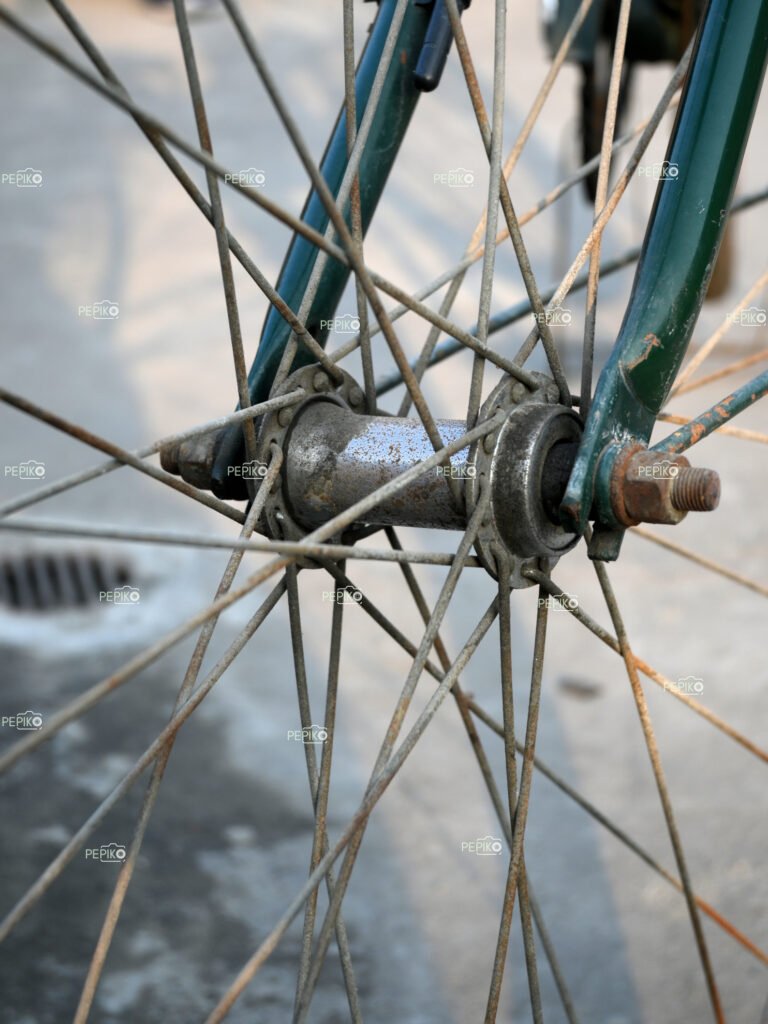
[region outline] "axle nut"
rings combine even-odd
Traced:
[[[713,511],[719,503],[720,483],[718,474],[712,470],[691,467],[687,458],[681,455],[669,457],[663,453],[647,450],[642,445],[630,446],[617,457],[612,470],[610,490],[612,511],[622,525],[631,526],[644,522],[672,525],[679,523],[689,511]]]

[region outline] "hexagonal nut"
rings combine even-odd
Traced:
[[[673,525],[679,523],[687,513],[675,507],[672,501],[672,492],[675,480],[683,468],[691,466],[688,459],[682,455],[668,456],[639,447],[632,447],[618,458],[614,467],[611,482],[611,499],[613,511],[619,521],[628,527],[643,522]]]
[[[160,453],[161,465],[166,471],[182,477],[187,483],[200,489],[211,489],[211,474],[213,465],[218,432],[194,437],[162,449]]]

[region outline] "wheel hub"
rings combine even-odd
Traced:
[[[532,583],[523,573],[530,568],[548,568],[579,539],[561,526],[556,514],[581,434],[581,423],[574,410],[558,404],[558,392],[551,378],[536,373],[537,388],[531,389],[513,379],[501,382],[481,409],[480,421],[503,411],[509,415],[497,431],[451,457],[450,463],[430,469],[371,511],[342,538],[349,543],[362,528],[387,525],[464,530],[485,488],[491,489],[487,511],[474,544],[483,566],[496,577],[503,559],[513,586],[526,587]],[[303,388],[308,398],[294,407],[280,410],[264,418],[259,434],[259,458],[267,463],[272,444],[280,445],[285,457],[279,480],[266,500],[263,529],[274,538],[297,540],[435,452],[422,424],[416,419],[366,414],[361,390],[347,373],[338,387],[316,366],[299,370],[284,382],[285,392]],[[467,433],[462,420],[438,420],[436,426],[445,445]],[[449,478],[460,482],[461,500],[457,502],[449,485]]]

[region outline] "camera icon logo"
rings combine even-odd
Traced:
[[[130,605],[137,604],[140,600],[140,593],[139,589],[128,584],[106,591],[101,591],[99,595],[100,602],[111,603],[115,605]]]
[[[20,188],[42,188],[43,178],[42,172],[31,167],[28,167],[12,173],[2,173],[2,184],[10,184]]]
[[[343,588],[338,588],[334,590],[322,592],[322,600],[333,603],[347,605],[360,604],[363,596],[361,592],[348,585]]]
[[[700,696],[704,690],[704,683],[701,678],[691,675],[679,678],[674,681],[666,681],[664,685],[664,690],[671,690],[687,696]]]
[[[312,724],[310,727],[299,729],[301,730],[289,730],[287,734],[287,739],[292,741],[301,742],[305,745],[319,745],[325,742],[328,738],[329,732],[325,726]]]
[[[331,330],[339,334],[354,334],[360,331],[360,319],[356,314],[349,313],[330,319],[320,320],[320,330]]]
[[[679,175],[679,167],[677,163],[666,160],[648,165],[640,165],[638,168],[638,175],[648,177],[656,180],[663,179],[677,179]]]
[[[37,731],[41,729],[43,725],[43,718],[40,713],[31,710],[27,710],[18,714],[10,716],[3,716],[0,720],[0,726],[14,728],[20,731]]]
[[[475,175],[473,171],[462,167],[458,167],[446,172],[436,172],[433,176],[433,183],[436,184],[446,185],[452,188],[466,188],[474,186],[475,180]]]
[[[113,842],[92,848],[86,848],[84,852],[86,860],[92,860],[104,863],[121,863],[125,861],[127,852],[125,845]]]
[[[238,476],[244,479],[257,479],[261,480],[266,476],[268,469],[267,465],[255,459],[246,462],[241,465],[228,466],[227,471],[228,475]]]
[[[558,305],[546,310],[544,310],[540,313],[531,313],[535,322],[540,324],[544,323],[554,327],[571,325],[573,317],[569,308]]]
[[[15,465],[5,465],[5,475],[14,477],[20,479],[30,480],[41,479],[45,476],[46,469],[45,464],[36,460],[29,460]]]
[[[461,843],[461,851],[481,856],[499,856],[502,852],[503,846],[502,839],[489,835],[470,841],[465,841]]]
[[[751,306],[728,316],[731,322],[740,326],[764,326],[768,319],[768,315],[765,309],[761,307]]]
[[[638,475],[648,477],[654,479],[673,479],[677,477],[680,471],[680,466],[676,463],[670,460],[664,459],[649,465],[642,465],[638,467]]]
[[[239,171],[225,174],[224,178],[225,182],[231,183],[242,186],[254,188],[260,188],[264,186],[266,182],[266,175],[262,170],[252,167]]]

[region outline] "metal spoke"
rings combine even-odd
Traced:
[[[669,550],[757,593],[764,597],[768,597],[768,586],[761,584],[714,561],[698,554],[678,544],[641,527],[632,527],[632,534],[639,536]]]
[[[480,244],[468,249],[461,261],[413,294],[411,298],[422,302],[447,284],[458,288],[466,271],[484,255],[484,246]],[[600,158],[598,154],[552,190],[536,204],[518,218],[519,227],[524,226],[597,168]],[[650,118],[640,122],[633,130],[616,141],[613,147],[614,153],[640,135],[648,125]],[[347,355],[358,347],[359,339],[354,337],[334,351],[333,358],[337,360]],[[390,312],[390,318],[393,323],[411,309],[410,305],[401,304]],[[505,227],[496,237],[493,244],[497,246],[510,237]],[[755,201],[761,201],[768,198],[768,194],[765,190],[752,197],[744,197]],[[744,207],[744,199],[735,201],[731,209],[731,215]],[[674,95],[667,109],[672,110],[678,105],[679,98]],[[441,306],[441,314],[446,317],[450,310]],[[577,280],[571,290],[585,286]],[[378,327],[371,328],[371,337],[378,333]],[[483,216],[478,224],[479,229],[485,222]],[[606,271],[604,266],[601,270],[601,276],[605,276]],[[525,311],[529,313],[532,307],[528,304]],[[377,281],[378,286],[385,290],[382,283]],[[639,248],[628,251],[639,253]],[[548,301],[548,297],[543,296],[543,301]]]
[[[533,308],[529,300],[523,300],[490,318],[489,335],[494,333],[530,315]],[[602,279],[638,260],[640,253],[640,246],[628,248],[621,256],[605,262],[601,265],[600,275]],[[415,294],[422,300],[454,278],[455,274],[475,262],[474,258],[464,261],[443,274]],[[452,338],[440,340],[428,361],[427,368],[433,366],[464,349],[461,344]],[[730,210],[730,216],[746,211],[757,204],[768,200],[768,189],[762,189],[734,201]],[[395,372],[381,377],[377,384],[377,394],[381,395],[403,383],[401,377]],[[354,351],[358,343],[354,337],[335,351],[332,358],[337,361]],[[573,292],[586,288],[587,274],[577,273],[567,290]],[[548,304],[556,305],[555,296],[560,286],[552,285],[542,293],[542,300]],[[389,314],[393,321],[406,313],[411,306],[400,305]],[[580,180],[596,167],[599,157],[582,168],[584,172],[576,181]],[[527,342],[520,351],[527,358],[535,343],[535,337],[532,343]],[[638,133],[652,123],[650,118],[638,128]],[[418,360],[410,364],[415,371],[418,366]],[[489,349],[487,356],[490,362],[494,360]],[[673,98],[667,110],[678,101]],[[531,217],[539,211],[535,208],[531,212]],[[578,404],[578,395],[572,402]],[[518,222],[522,225],[525,221],[525,217]],[[544,209],[548,203],[542,200]],[[502,241],[500,236],[495,243]],[[517,379],[523,379],[516,374]]]
[[[591,252],[596,237],[601,234],[616,208],[639,164],[641,158],[652,138],[674,95],[680,87],[686,76],[693,48],[692,40],[675,70],[670,81],[638,141],[624,169],[620,175],[585,241],[547,306],[547,312],[554,306],[560,305],[569,291],[579,271]],[[538,327],[531,331],[516,355],[516,361],[526,361],[536,344],[538,336]]]
[[[672,681],[659,672],[633,652],[632,657],[638,670],[678,700],[758,758],[768,763],[768,751],[758,746],[737,730],[723,720],[699,701],[681,692],[672,685]],[[616,653],[621,653],[618,640],[601,626],[578,606],[572,607],[566,603],[561,603],[564,608],[583,625]],[[525,574],[545,588],[550,595],[559,599],[570,596],[538,570],[530,570]]]
[[[539,602],[535,633],[530,692],[523,761],[518,794],[517,781],[512,675],[510,591],[506,584],[500,582],[499,589],[502,695],[504,736],[510,816],[513,826],[509,865],[490,988],[485,1017],[486,1024],[495,1024],[497,1016],[515,901],[522,863],[524,836],[530,797],[532,771],[539,712],[541,684],[548,615],[547,602]],[[542,1019],[540,1003],[534,1010],[534,1021]]]
[[[715,1019],[720,1024],[724,1024],[725,1020],[720,997],[694,894],[683,847],[646,701],[624,625],[604,563],[594,561],[593,565],[613,624],[630,683],[667,826],[667,830],[674,853],[689,913],[691,924]]]
[[[166,437],[142,448],[130,451],[130,455],[142,459],[157,453],[163,448],[178,444],[185,440],[213,432],[231,423],[240,422],[248,418],[257,416],[275,409],[295,404],[305,398],[305,393],[301,388],[285,395],[257,404]],[[86,482],[123,467],[126,463],[120,461],[108,460],[88,469],[61,479],[50,485],[36,490],[32,495],[8,502],[0,507],[0,519],[12,513],[40,502]],[[0,401],[4,399],[0,390]]]
[[[82,537],[141,543],[200,548],[248,551],[271,554],[287,554],[305,557],[318,557],[340,559],[352,558],[361,560],[451,566],[456,559],[453,553],[409,550],[394,552],[389,550],[337,544],[309,544],[303,542],[214,537],[204,534],[181,534],[162,531],[128,530],[106,526],[93,526],[83,523],[65,523],[43,520],[0,520],[0,530],[61,536]],[[474,556],[467,556],[463,563],[465,568],[479,568],[481,562]]]
[[[244,514],[213,495],[196,488],[177,477],[143,461],[126,450],[84,428],[48,411],[26,399],[0,388],[0,400],[22,412],[45,423],[52,428],[67,434],[84,444],[103,452],[153,478],[204,505],[239,523],[244,522]]]
[[[543,82],[514,144],[504,164],[502,171],[504,178],[508,180],[519,158],[570,49],[572,43],[594,0],[581,0],[579,7],[555,57],[552,61]],[[455,275],[450,281],[449,289],[440,306],[440,314],[447,318],[462,285],[468,268],[478,259],[484,257],[486,246],[482,243],[487,221],[487,210],[484,210],[478,222],[462,259],[455,269]],[[421,381],[439,336],[434,326],[430,331],[414,368],[417,379]],[[445,275],[441,275],[426,294],[418,293],[422,299],[447,282]],[[403,398],[398,416],[406,416],[410,407],[410,397],[407,393]],[[506,230],[496,236],[493,242],[494,247],[509,236]],[[394,322],[395,314],[390,312],[390,317]],[[520,218],[520,226],[526,221]]]
[[[147,666],[213,616],[235,602],[300,556],[275,559],[252,575],[239,587],[229,592],[125,664],[120,670],[88,690],[50,718],[42,728],[14,744],[0,759],[0,773],[16,762],[19,758],[47,740],[66,724],[92,707],[102,698]],[[500,413],[465,434],[422,462],[405,471],[305,537],[307,545],[326,539],[349,525],[383,500],[395,494],[422,473],[445,461],[473,441],[494,430],[502,421],[504,414]]]
[[[546,75],[503,168],[504,177],[508,180],[517,162],[556,80],[560,70],[570,51],[572,44],[592,6],[593,0],[581,0],[568,28],[556,53],[550,62]]]
[[[347,244],[346,250],[329,241],[299,218],[293,216],[258,191],[237,181],[237,177],[203,150],[191,144],[135,103],[123,88],[116,85],[114,76],[105,82],[97,79],[57,47],[21,21],[7,8],[0,6],[0,20],[36,48],[67,69],[77,78],[108,100],[134,116],[144,130],[161,136],[247,199],[259,206],[282,223],[340,262],[351,267],[365,283],[366,294],[379,321],[386,320],[386,313],[376,294],[374,286],[398,295],[402,292],[380,276],[367,270],[357,256],[343,218],[335,226],[342,242]],[[338,371],[323,349],[307,331],[305,327],[250,260],[250,273],[270,302],[290,325],[294,333],[333,378],[338,381]],[[334,214],[340,215],[323,179],[318,176],[320,198],[329,201]],[[382,327],[389,344],[399,345],[390,325],[385,323]],[[365,117],[355,147],[360,147]],[[406,360],[397,356],[398,365],[407,364]],[[348,166],[348,172],[353,164],[352,159]]]
[[[106,82],[124,96],[128,103],[122,104],[114,96],[110,97],[131,115],[146,137],[184,189],[209,222],[214,226],[214,214],[211,205],[169,149],[163,138],[173,141],[183,149],[186,144],[176,142],[177,137],[134,103],[120,80],[63,0],[48,0]],[[229,230],[224,229],[229,249],[252,279],[284,318],[293,325],[298,322],[290,309],[271,287],[266,278]],[[17,23],[13,26],[30,42],[47,52],[71,71],[74,66],[66,60],[61,60],[51,52],[51,47]],[[302,341],[321,363],[326,358],[322,350],[299,324],[297,330]],[[227,177],[219,172],[211,158],[201,150],[203,165],[218,178]],[[281,210],[278,220],[291,222],[290,215]],[[93,86],[94,80],[74,71],[80,79]],[[259,197],[251,195],[247,197],[258,203]],[[276,210],[274,204],[263,204]],[[231,187],[240,188],[230,180]],[[0,7],[0,19],[4,13]],[[186,150],[194,159],[193,153]]]
[[[530,316],[533,307],[528,299],[524,299],[491,317],[489,321],[489,335],[498,332],[512,324]],[[432,367],[463,350],[465,346],[454,337],[440,340],[427,360],[425,368]],[[601,269],[601,277],[605,278],[637,260],[640,254],[640,246],[629,249],[621,256],[606,263]],[[377,395],[382,395],[402,384],[402,379],[397,371],[381,376],[377,382]],[[514,367],[513,377],[526,383],[533,377],[520,367],[506,360],[510,367]],[[583,274],[576,277],[571,287],[571,292],[586,288],[587,275]],[[549,303],[556,293],[557,286],[553,285],[542,294],[542,301]],[[346,355],[355,346],[350,342],[334,353],[334,358]],[[488,361],[501,365],[500,361],[490,348],[484,353]],[[413,371],[419,370],[419,360],[411,364]],[[571,404],[578,404],[578,396],[571,396]]]
[[[756,281],[736,306],[732,309],[719,326],[692,356],[687,363],[681,370],[670,393],[670,398],[681,392],[685,383],[712,352],[723,338],[733,324],[736,318],[754,299],[758,297],[768,282],[768,271],[765,271]]]
[[[154,760],[208,694],[224,672],[234,660],[277,603],[285,589],[285,581],[281,580],[265,600],[245,628],[228,649],[205,680],[183,704],[155,740],[145,751],[121,781],[102,802],[64,847],[44,872],[0,924],[0,942],[4,940],[13,928],[35,905],[71,861],[81,847],[111,810],[130,789],[136,780]]]
[[[335,230],[346,255],[345,262],[354,268],[362,286],[359,270],[361,260],[340,210],[349,198],[375,112],[378,106],[387,71],[392,59],[398,34],[407,6],[407,0],[399,0],[393,16],[363,117],[336,199],[332,195],[325,181],[311,157],[308,147],[287,107],[256,42],[235,0],[224,0],[224,4],[242,43],[257,72],[284,127],[329,217],[329,223],[324,234],[323,252],[317,256],[300,308],[300,314],[306,315],[314,298]],[[286,347],[272,388],[279,387],[289,370],[296,352],[295,341],[292,337]],[[364,287],[365,294],[370,298],[370,291]]]
[[[126,857],[119,873],[81,993],[73,1024],[85,1024],[88,1018],[129,886],[132,879],[145,834],[158,796],[160,787],[175,741],[174,733],[156,760]],[[205,623],[198,638],[174,704],[172,718],[190,696],[198,679],[202,664],[218,621],[218,615]],[[247,538],[253,530],[262,512],[266,497],[277,477],[283,461],[282,452],[276,447],[263,485],[248,512],[241,535]],[[215,594],[215,599],[229,592],[245,552],[234,550],[231,554]]]
[[[678,454],[685,451],[728,422],[737,415],[765,396],[768,391],[768,370],[757,377],[743,385],[698,416],[691,420],[660,442],[652,446],[651,450],[672,454]]]
[[[538,757],[534,756],[533,762],[535,769],[548,779],[595,820],[610,832],[642,860],[682,894],[684,890],[679,879],[661,865],[650,853],[599,809]],[[768,965],[768,954],[764,951],[706,901],[696,895],[696,902],[700,909],[743,947],[763,963]],[[485,724],[496,734],[504,739],[504,727],[470,697],[467,704],[473,715]],[[524,749],[522,744],[517,743],[517,749],[522,754]]]
[[[506,181],[500,176],[500,198],[502,210],[524,284],[533,310],[537,318],[536,334],[541,337],[551,372],[557,383],[563,403],[570,403],[570,393],[532,270]],[[456,0],[446,0],[446,7],[449,15],[460,60],[483,143],[490,160],[492,139],[479,85],[459,15]],[[488,244],[493,236],[486,243],[486,250],[494,247]],[[521,363],[521,359],[516,357],[514,362]]]
[[[768,357],[768,349],[764,349],[734,362],[718,370],[700,377],[695,378],[676,388],[676,396],[695,390],[761,362],[765,361]]]
[[[12,767],[19,759],[50,739],[65,725],[84,714],[100,701],[154,662],[167,651],[208,621],[247,594],[262,582],[287,565],[291,559],[285,559],[270,563],[251,576],[237,588],[218,598],[214,602],[125,663],[120,669],[85,691],[47,719],[43,727],[12,745],[0,758],[0,774]]]
[[[325,873],[350,843],[405,762],[447,695],[496,617],[496,598],[490,606],[462,648],[453,665],[431,697],[411,729],[378,776],[339,838],[324,856],[269,934],[246,963],[206,1020],[205,1024],[220,1024],[244,990],[275,949],[293,920],[301,910],[310,892],[320,884]]]
[[[575,1021],[570,997],[564,982],[555,951],[547,933],[540,911],[528,887],[524,858],[521,865],[519,885],[524,946],[532,996],[532,1002],[536,1003],[538,984],[533,936],[528,922],[532,916],[543,939],[543,945],[559,991],[566,1014],[571,1024]],[[469,739],[500,824],[511,849],[512,843],[511,818],[506,814],[486,755],[469,710],[468,700],[458,680],[452,690],[453,697]],[[401,562],[401,570],[423,621],[427,626],[430,616],[430,609],[411,566]],[[450,669],[451,661],[439,632],[435,636],[435,649],[444,672]],[[395,550],[402,549],[396,531],[389,526],[386,531],[389,542]]]
[[[603,129],[602,141],[594,206],[594,216],[595,222],[607,201],[610,169],[627,35],[632,0],[621,0],[613,46],[613,57]],[[589,257],[586,308],[582,354],[580,405],[581,415],[586,418],[591,402],[595,334],[600,267],[600,256],[602,241],[602,232],[597,232]]]
[[[122,87],[116,86],[112,79],[100,81],[61,50],[18,19],[7,8],[0,6],[0,19],[25,40],[69,71],[79,80],[113,103],[134,116],[144,130],[160,135],[206,169],[211,171],[227,185],[264,209],[279,221],[330,251],[337,258],[346,263],[344,253],[335,246],[328,245],[320,235],[253,188],[240,184],[230,172],[204,151],[188,142],[133,101]],[[254,280],[283,318],[287,321],[303,343],[335,380],[336,369],[330,364],[324,351],[251,261],[249,271]]]
[[[241,409],[250,404],[250,397],[237,296],[230,254],[227,231],[218,178],[210,169],[206,169],[206,182],[210,200],[226,309],[239,402]],[[173,0],[175,16],[198,133],[201,149],[213,155],[213,146],[198,69],[185,6],[185,0]],[[242,425],[246,451],[249,459],[255,459],[257,439],[254,421],[248,418]],[[251,498],[254,493],[254,483],[251,479],[247,484]]]
[[[491,125],[484,111],[477,116],[488,154],[489,172],[485,241],[480,289],[477,333],[483,347],[487,349],[488,327],[492,297],[496,249],[493,242],[497,233],[499,200],[502,176],[502,159],[505,85],[506,79],[506,0],[496,0],[494,23],[494,48]],[[470,428],[478,419],[481,404],[485,364],[483,352],[475,353],[472,366],[466,423]],[[454,30],[459,19],[457,6],[449,4],[449,13],[455,14]]]
[[[351,159],[357,137],[357,114],[354,43],[354,0],[343,0],[344,81],[345,89],[345,107],[347,142],[347,158]],[[366,297],[360,281],[355,279],[358,318],[361,327],[359,332],[363,378],[363,388],[366,398],[366,410],[373,415],[376,409],[375,383]],[[364,262],[363,247],[363,233],[359,173],[353,176],[350,194],[350,214],[353,239],[359,250],[360,257]]]
[[[718,436],[724,436],[733,437],[739,439],[752,441],[764,444],[768,444],[768,435],[761,432],[723,425],[715,429]],[[659,421],[685,425],[692,421],[687,417],[674,415],[664,413],[660,413],[657,417]]]
[[[375,282],[362,260],[343,215],[324,178],[313,160],[298,127],[288,111],[273,77],[269,71],[252,34],[245,23],[234,0],[223,0],[226,7],[269,95],[273,105],[329,217],[329,229],[335,229],[346,257],[346,261],[356,275],[380,327],[395,362],[411,395],[414,406],[435,451],[439,451],[443,444],[439,431],[379,296]],[[377,76],[383,86],[384,75],[395,48],[396,30],[405,13],[408,0],[398,0],[385,51],[377,71]],[[372,120],[378,92],[370,97],[354,149],[361,153],[365,138],[364,127],[369,115]],[[273,387],[277,387],[288,370],[292,359],[290,342],[283,356]],[[457,481],[449,476],[446,480],[457,504],[461,505],[461,491]],[[356,169],[350,157],[347,168],[348,187],[350,187]],[[312,273],[318,272],[319,256]],[[301,307],[308,301],[306,293]]]
[[[460,559],[467,554],[473,543],[488,506],[491,492],[487,491],[480,496],[457,550],[457,560],[448,572],[397,702],[374,765],[368,785],[367,793],[373,788],[377,779],[390,758],[417,685],[459,580],[462,570]],[[333,926],[348,886],[357,856],[363,840],[366,822],[364,822],[352,840],[345,855],[339,875],[336,892],[330,903],[317,941],[315,953],[299,1003],[295,1024],[304,1024],[313,992],[326,954]]]
[[[310,864],[310,874],[329,847],[326,826],[338,681],[343,605],[334,603],[330,651],[330,659],[324,725],[328,735],[323,745],[320,773],[317,767],[315,749],[312,744],[304,744],[315,825]],[[311,728],[313,718],[311,712],[303,644],[299,596],[297,582],[297,569],[295,565],[286,569],[291,639],[301,724],[303,729]],[[335,932],[352,1022],[362,1022],[358,991],[354,973],[346,928],[340,913],[336,921]],[[314,929],[318,889],[314,889],[306,903],[301,955],[297,979],[295,1002],[296,1008],[307,973]],[[336,886],[331,868],[325,877],[329,901],[333,898]]]
[[[0,772],[46,741],[184,638],[201,630],[168,724],[0,924],[0,941],[32,909],[123,795],[149,766],[152,772],[126,862],[120,870],[72,1024],[86,1024],[176,734],[286,592],[300,715],[303,728],[312,721],[301,625],[297,559],[310,558],[347,585],[347,559],[398,563],[425,625],[419,644],[410,641],[364,594],[360,605],[413,659],[359,806],[333,845],[328,837],[327,820],[344,606],[333,606],[325,712],[329,736],[318,764],[314,746],[305,746],[314,828],[308,879],[207,1019],[207,1024],[221,1022],[303,909],[304,919],[293,1015],[294,1024],[306,1024],[315,987],[335,933],[352,1021],[362,1022],[356,979],[341,909],[371,813],[448,695],[452,693],[511,852],[485,1020],[496,1022],[517,892],[533,1020],[543,1021],[533,927],[536,923],[569,1022],[577,1019],[526,870],[524,837],[534,766],[684,895],[716,1019],[725,1020],[698,911],[706,914],[765,964],[768,956],[693,891],[639,673],[650,678],[763,761],[768,755],[633,654],[604,564],[594,566],[615,628],[612,635],[579,609],[567,609],[625,661],[680,877],[669,872],[623,831],[538,760],[535,750],[547,622],[546,601],[538,606],[525,743],[517,742],[514,725],[510,592],[503,571],[497,595],[452,663],[439,632],[463,569],[481,564],[470,552],[490,497],[483,491],[455,553],[404,551],[393,528],[386,528],[390,549],[327,542],[349,526],[366,522],[366,512],[502,424],[505,413],[479,424],[486,361],[531,387],[535,377],[522,366],[540,340],[563,402],[587,414],[591,398],[598,279],[637,258],[637,247],[600,267],[602,234],[686,73],[693,43],[687,49],[652,116],[624,139],[613,139],[631,0],[621,2],[601,153],[518,219],[507,182],[593,0],[582,0],[506,162],[502,165],[506,0],[495,0],[493,107],[489,121],[455,0],[444,0],[489,165],[487,208],[460,262],[414,295],[376,273],[365,262],[358,168],[408,0],[399,0],[359,132],[355,81],[353,0],[342,0],[347,167],[337,196],[333,196],[269,70],[236,0],[222,1],[329,218],[325,232],[314,230],[258,191],[240,185],[215,158],[184,0],[173,0],[200,147],[183,139],[134,101],[62,0],[48,0],[104,80],[100,81],[0,4],[0,21],[132,117],[214,229],[240,405],[248,407],[250,396],[231,256],[236,258],[292,329],[271,394],[283,383],[302,344],[337,382],[340,360],[360,347],[367,412],[377,412],[376,396],[404,383],[401,416],[415,406],[435,453],[296,542],[252,537],[284,455],[275,446],[266,481],[248,484],[253,503],[246,514],[146,462],[167,440],[130,452],[0,388],[0,400],[109,455],[110,460],[0,506],[0,518],[127,464],[242,524],[239,538],[73,523],[0,521],[0,530],[228,550],[227,566],[212,603],[51,716],[42,730],[27,736],[0,757]],[[317,248],[311,279],[296,313],[283,301],[226,226],[220,184],[220,179]],[[540,293],[520,229],[597,167],[598,180],[593,227],[561,283]],[[306,318],[328,259],[340,261],[354,273],[360,333],[329,356],[305,328]],[[464,349],[473,353],[465,436],[445,446],[421,387],[427,368]],[[653,449],[671,453],[683,451],[713,431],[767,443],[768,436],[724,425],[768,391],[768,371],[692,421],[664,413],[658,418],[682,426]],[[583,287],[588,292],[580,396],[571,396],[546,314],[572,290]],[[461,673],[499,615],[503,726],[480,710],[460,686]],[[222,611],[284,569],[285,575],[202,683],[198,682],[208,645]],[[496,247],[508,237],[513,243],[528,299],[491,316]],[[696,380],[691,377],[724,336],[724,323],[691,358],[678,378],[671,396],[691,391],[767,358],[768,349]],[[466,331],[449,319],[468,269],[483,259],[476,326]],[[504,739],[508,797],[505,808],[473,718],[479,717]],[[636,533],[765,597],[768,587],[640,528]],[[431,326],[417,360],[409,363],[392,324],[409,309]],[[249,458],[256,452],[255,415],[302,400],[303,392],[292,392],[211,423],[242,422]],[[490,334],[532,313],[537,322],[512,360],[489,348]],[[411,566],[420,563],[449,567],[435,609],[431,611]],[[439,683],[411,729],[402,737],[404,721],[424,671]],[[396,369],[376,382],[371,338],[382,332]],[[234,578],[246,552],[276,556],[235,588]],[[639,135],[628,161],[609,195],[610,156]],[[206,170],[207,199],[173,153],[177,149]],[[562,593],[545,573],[529,571],[541,594]],[[317,932],[318,892],[325,882],[329,905]],[[733,312],[742,311],[768,280],[765,273]],[[424,301],[447,283],[437,313]],[[208,425],[173,435],[176,441],[215,429]],[[451,477],[446,482],[463,508],[462,486]],[[753,196],[733,205],[731,213],[756,201]],[[384,294],[399,304],[391,311],[384,308]],[[499,203],[507,228],[498,230]]]
[[[66,54],[16,18],[10,11],[0,5],[0,19],[32,45],[66,68],[80,80],[135,117],[143,129],[170,141],[198,163],[211,170],[231,187],[341,262],[348,266],[349,261],[341,248],[329,242],[299,219],[293,217],[257,191],[232,180],[232,175],[205,152],[191,145],[136,104],[121,87],[116,87],[114,77],[105,82],[99,81],[70,59]],[[249,271],[274,306],[316,358],[336,380],[335,371],[323,350],[308,333],[289,308],[276,294],[251,262]],[[398,298],[402,293],[376,274],[371,274],[371,279],[376,286]],[[648,123],[652,135],[660,118],[657,112]],[[752,198],[752,202],[764,199],[764,192]],[[426,309],[423,305],[415,310],[424,316]],[[408,379],[407,369],[403,369],[402,377]],[[535,345],[536,335],[527,344]],[[525,381],[519,371],[514,376]]]

